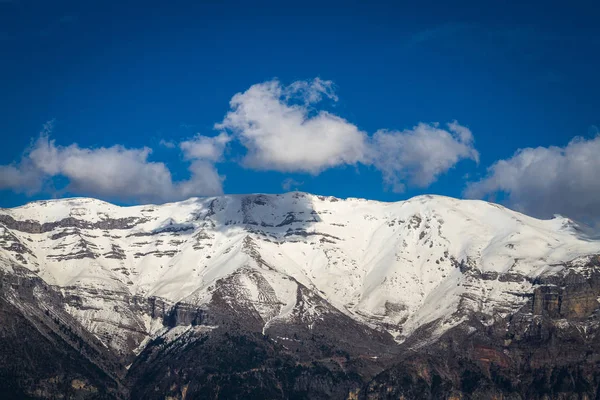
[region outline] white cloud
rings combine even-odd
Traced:
[[[600,210],[600,180],[598,176],[600,169],[600,136],[591,139],[575,138],[565,147],[544,147],[520,149],[511,158],[497,161],[488,170],[487,176],[480,181],[469,183],[464,194],[469,197],[480,198],[502,194],[507,196],[507,203],[514,208],[538,217],[551,217],[555,212],[575,219],[599,223]]]
[[[67,192],[112,199],[159,202],[178,200],[194,196],[222,194],[222,180],[213,165],[205,161],[193,161],[190,167],[190,179],[181,181],[173,181],[170,171],[164,163],[148,161],[151,150],[146,147],[138,149],[128,149],[119,145],[106,148],[82,148],[75,144],[65,147],[55,145],[54,141],[50,140],[47,132],[43,132],[34,144],[23,156],[18,164],[0,166],[0,188],[7,188],[32,194],[44,190],[43,184],[51,177],[61,176],[68,179]]]
[[[419,187],[425,187],[437,180],[440,175],[446,172],[462,159],[471,159],[477,161],[479,156],[473,145],[473,137],[470,130],[454,121],[448,124],[448,130],[442,129],[436,124],[427,124],[421,123],[409,130],[398,131],[379,130],[372,137],[372,164],[382,172],[385,184],[395,192],[403,192],[406,182]]]
[[[216,129],[229,132],[248,149],[243,164],[249,168],[285,172],[304,172],[316,175],[326,169],[338,166],[362,164],[373,165],[382,172],[385,183],[395,191],[403,191],[406,183],[422,187],[429,185],[463,158],[478,161],[478,154],[473,145],[473,136],[470,130],[454,121],[448,124],[448,129],[440,129],[437,124],[419,124],[411,130],[399,131],[379,130],[371,137],[346,120],[329,112],[314,108],[325,97],[337,102],[332,82],[315,79],[311,81],[298,81],[286,86],[275,80],[254,85],[244,92],[235,94],[230,102],[231,109],[221,123],[215,125]]]
[[[24,192],[30,195],[36,193],[41,187],[42,183],[39,171],[29,163],[23,163],[19,164],[0,165],[0,189],[11,189],[20,192]]]
[[[191,160],[198,159],[216,162],[221,160],[226,147],[231,140],[231,137],[222,131],[218,136],[210,137],[197,134],[193,139],[186,141],[180,143],[180,147],[183,152],[186,159]]]
[[[32,159],[24,156],[20,163],[13,163],[9,165],[0,165],[0,189],[10,189],[31,195],[41,190],[43,183],[43,172]],[[47,137],[53,128],[54,119],[45,123],[40,134],[40,138]],[[33,142],[28,152],[36,151],[35,150],[39,140],[34,146]],[[53,168],[53,166],[43,164],[43,160],[37,160],[42,162],[42,167],[47,168]],[[38,154],[38,159],[41,157]]]
[[[353,164],[364,160],[366,149],[366,134],[344,119],[322,110],[314,110],[310,107],[325,97],[335,100],[331,82],[316,79],[308,82],[300,81],[285,87],[275,80],[254,85],[245,92],[236,94],[230,102],[231,109],[221,123],[214,125],[218,129],[231,132],[248,150],[242,164],[251,168],[262,170],[273,170],[285,172],[305,172],[316,175],[325,169],[342,165]],[[298,98],[303,103],[297,103]]]
[[[199,160],[192,162],[189,168],[191,175],[190,179],[176,182],[174,184],[177,196],[173,200],[180,200],[195,196],[199,196],[218,195],[223,194],[222,184],[224,180],[224,177],[219,175],[214,165],[210,162]]]
[[[75,144],[65,147],[56,145],[49,137],[51,124],[47,125],[37,141],[26,151],[19,163],[0,166],[0,189],[7,188],[32,194],[45,190],[56,176],[68,178],[67,192],[113,199],[160,202],[181,199],[191,196],[222,194],[222,178],[213,164],[224,161],[224,156],[232,142],[237,141],[247,150],[241,155],[242,165],[251,169],[303,173],[316,175],[328,168],[362,165],[373,167],[381,171],[386,186],[397,192],[404,190],[406,185],[428,186],[463,159],[479,160],[471,130],[455,121],[443,128],[436,124],[420,123],[413,128],[401,131],[379,130],[371,136],[343,118],[318,107],[319,103],[325,99],[338,101],[332,82],[317,78],[309,81],[296,81],[286,87],[276,80],[255,84],[245,91],[234,95],[230,102],[230,110],[215,128],[220,131],[216,136],[197,135],[178,144],[167,139],[160,140],[160,145],[169,148],[179,147],[188,166],[190,177],[186,180],[174,181],[170,171],[164,163],[149,160],[152,150],[147,147],[132,149],[117,145],[104,148],[82,148]],[[289,179],[281,183],[285,191],[303,184]]]

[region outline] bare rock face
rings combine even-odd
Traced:
[[[226,196],[154,206],[119,207],[93,199],[70,199],[33,203],[17,208],[0,210],[0,394],[5,398],[230,398],[317,398],[538,399],[599,398],[599,353],[600,242],[584,237],[573,222],[563,218],[540,221],[490,203],[424,196],[397,203],[381,203],[358,199],[345,200],[296,192],[283,195]]]
[[[126,373],[119,357],[107,350],[103,344],[91,334],[63,309],[64,297],[26,269],[15,266],[12,273],[0,272],[0,341],[0,398],[121,398],[124,391],[119,379]]]
[[[597,303],[600,285],[597,279],[600,268],[597,257],[592,257],[579,272],[563,274],[539,284],[528,301],[517,313],[496,321],[492,325],[482,326],[474,319],[447,332],[437,341],[410,355],[403,354],[396,360],[397,364],[376,377],[363,388],[359,395],[364,399],[412,398],[418,399],[447,398],[486,399],[490,398],[513,399],[546,399],[597,398],[600,394],[600,316],[597,305],[592,309],[588,303],[591,295]]]
[[[575,320],[587,318],[597,310],[600,296],[600,257],[596,256],[591,258],[586,266],[585,270],[580,272],[570,271],[565,274],[539,279],[537,283],[540,285],[535,289],[533,296],[533,308],[535,315],[548,315],[554,318],[563,318]]]

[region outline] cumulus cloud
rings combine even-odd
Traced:
[[[143,201],[160,202],[183,199],[193,196],[222,194],[222,179],[211,162],[204,160],[194,160],[190,166],[190,179],[181,181],[173,181],[171,173],[164,163],[148,161],[148,157],[153,151],[149,148],[129,149],[119,145],[97,148],[81,148],[76,143],[66,147],[58,146],[51,140],[46,129],[25,153],[19,163],[0,166],[0,188],[16,190],[31,194],[44,190],[44,185],[52,177],[64,177],[68,179],[66,192],[129,201]]]
[[[436,124],[420,124],[411,130],[399,131],[380,130],[371,136],[346,120],[327,111],[317,109],[315,105],[325,99],[338,101],[332,82],[319,79],[308,81],[298,81],[286,86],[275,80],[254,85],[244,92],[236,94],[230,101],[230,110],[222,122],[215,125],[216,129],[228,132],[248,149],[243,164],[247,167],[260,170],[273,170],[283,172],[303,172],[315,175],[326,169],[339,166],[361,164],[374,166],[382,172],[386,185],[396,191],[404,190],[406,182],[422,187],[429,185],[463,158],[478,161],[478,154],[473,145],[473,136],[470,130],[455,121],[443,129]]]
[[[511,158],[497,161],[488,169],[486,177],[477,182],[469,183],[465,191],[466,196],[474,198],[484,198],[500,194],[506,197],[507,203],[514,208],[532,215],[545,218],[557,213],[579,220],[599,223],[600,207],[600,180],[597,175],[600,170],[600,135],[590,139],[575,138],[565,147],[543,147],[519,149]]]
[[[454,121],[448,124],[448,129],[442,129],[436,124],[429,124],[421,123],[409,130],[399,131],[379,130],[372,137],[372,164],[382,172],[385,184],[395,192],[401,192],[405,190],[405,181],[418,187],[425,187],[437,180],[440,175],[446,172],[462,159],[471,159],[478,162],[480,156],[473,146],[473,136],[470,130]]]
[[[236,94],[230,101],[231,109],[221,123],[215,125],[216,129],[230,132],[248,149],[242,164],[248,167],[261,170],[273,170],[285,172],[304,172],[316,175],[325,169],[342,165],[353,164],[365,160],[366,150],[366,134],[344,119],[323,110],[315,110],[310,107],[325,97],[336,101],[331,82],[316,79],[308,82],[300,81],[284,87],[279,81],[274,80],[254,85],[244,92]]]
[[[198,159],[206,160],[216,162],[221,160],[227,144],[232,140],[226,133],[222,132],[217,136],[213,137],[205,136],[198,134],[193,138],[187,141],[180,142],[180,147],[184,154],[184,157],[189,160]]]
[[[312,80],[298,81],[286,86],[275,80],[256,84],[232,97],[229,111],[220,123],[215,124],[218,135],[207,136],[199,134],[187,140],[177,143],[166,138],[160,141],[161,146],[180,149],[191,176],[186,180],[174,180],[168,167],[163,163],[149,160],[152,152],[149,147],[127,148],[119,145],[97,148],[82,148],[76,144],[60,146],[50,139],[51,124],[45,127],[40,136],[23,155],[19,162],[8,165],[0,165],[0,189],[12,189],[30,194],[48,191],[54,177],[64,177],[68,182],[66,192],[120,200],[161,202],[181,199],[193,196],[221,194],[223,178],[217,172],[214,164],[225,161],[225,155],[234,141],[246,149],[241,156],[235,155],[246,168],[317,175],[328,168],[363,165],[381,170],[385,186],[399,193],[408,185],[427,187],[463,159],[479,160],[470,129],[455,121],[445,125],[420,123],[411,129],[401,130],[380,130],[371,135],[345,119],[320,107],[322,101],[338,102],[333,82],[317,78]],[[283,189],[288,190],[303,184],[287,178],[282,184]]]
[[[40,173],[35,167],[28,163],[21,163],[23,164],[0,165],[0,189],[11,189],[19,192],[23,192],[31,195],[37,192],[41,187]]]

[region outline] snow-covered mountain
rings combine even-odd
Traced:
[[[170,204],[121,207],[94,199],[80,198],[33,202],[21,207],[0,210],[0,268],[9,274],[21,266],[50,286],[58,288],[65,298],[64,310],[103,343],[124,356],[139,353],[149,341],[173,327],[165,326],[165,316],[176,313],[175,325],[187,325],[194,320],[210,328],[219,322],[201,323],[197,314],[218,302],[242,309],[260,323],[263,334],[269,334],[273,327],[300,321],[309,330],[326,320],[324,314],[345,316],[371,329],[389,334],[400,344],[418,330],[420,342],[432,341],[449,329],[474,316],[486,326],[522,308],[541,277],[560,276],[582,268],[593,255],[600,253],[600,242],[586,238],[572,221],[559,217],[549,220],[538,220],[492,203],[435,196],[421,196],[392,204],[351,198],[345,200],[296,192],[281,195],[242,195],[192,199]],[[183,309],[195,309],[193,316],[184,316]]]

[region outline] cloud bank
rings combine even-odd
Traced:
[[[495,162],[487,171],[487,176],[479,181],[468,184],[465,195],[469,197],[481,198],[499,195],[507,195],[507,203],[512,207],[531,215],[546,218],[558,213],[585,222],[599,223],[600,207],[600,180],[598,174],[600,170],[600,135],[590,139],[575,138],[566,147],[543,147],[519,149],[511,158]]]
[[[412,129],[401,131],[380,130],[371,136],[346,120],[327,111],[314,108],[324,99],[337,101],[332,82],[316,79],[311,81],[300,81],[284,87],[277,79],[254,85],[245,92],[236,94],[230,102],[231,109],[221,123],[216,124],[215,128],[229,133],[243,144],[248,151],[242,163],[248,168],[286,172],[303,172],[315,175],[329,168],[360,163],[373,166],[382,172],[385,185],[398,192],[404,191],[406,183],[421,187],[428,186],[463,159],[478,160],[478,154],[473,145],[473,136],[470,130],[454,121],[444,129],[437,124],[420,123]]]
[[[420,123],[412,128],[401,131],[382,129],[371,135],[347,120],[323,108],[325,102],[336,103],[338,99],[332,81],[317,79],[294,82],[286,86],[275,80],[256,84],[232,97],[229,110],[221,122],[215,124],[216,136],[197,135],[187,140],[177,142],[169,138],[162,138],[159,145],[171,149],[179,148],[189,173],[189,179],[175,180],[166,164],[149,160],[153,150],[147,147],[127,148],[117,144],[109,147],[85,148],[75,143],[68,146],[57,145],[50,137],[52,126],[48,124],[35,142],[24,153],[20,161],[9,165],[0,165],[0,189],[10,189],[31,194],[42,192],[58,192],[51,187],[56,178],[65,178],[68,183],[63,192],[131,202],[162,202],[223,193],[223,176],[219,175],[215,165],[226,160],[234,141],[243,152],[232,156],[244,167],[255,170],[267,170],[285,173],[306,173],[314,176],[329,168],[363,165],[380,170],[386,188],[400,193],[408,185],[427,187],[463,159],[479,161],[471,130],[455,121],[445,125]],[[287,180],[282,183],[284,189],[300,186],[299,182]]]
[[[51,126],[47,125],[40,136],[24,154],[19,163],[0,166],[0,189],[10,189],[31,194],[45,190],[55,176],[68,179],[68,185],[64,190],[70,193],[78,193],[105,198],[129,201],[162,202],[176,200],[196,196],[222,194],[222,178],[218,174],[210,159],[205,160],[200,157],[189,157],[192,161],[189,167],[190,178],[182,181],[173,181],[171,172],[163,162],[149,162],[148,158],[152,151],[150,148],[128,149],[119,145],[106,148],[82,148],[75,144],[65,147],[56,145],[49,137]]]

